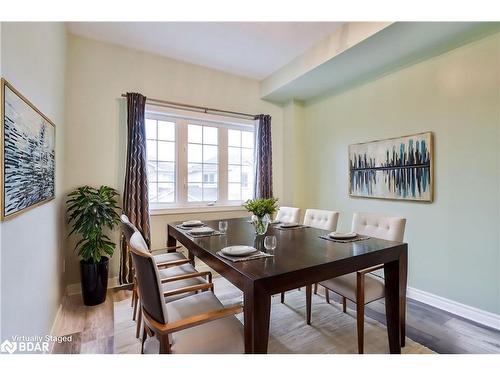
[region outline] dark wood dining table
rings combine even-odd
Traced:
[[[400,353],[405,341],[406,289],[407,283],[407,244],[374,238],[348,243],[333,242],[319,237],[328,233],[323,230],[307,227],[283,230],[270,225],[265,235],[276,235],[277,247],[273,250],[268,251],[263,247],[264,236],[257,236],[248,218],[237,219],[227,219],[228,227],[225,234],[206,237],[193,238],[177,227],[178,223],[169,223],[167,245],[174,246],[177,240],[186,248],[193,262],[198,258],[242,291],[244,295],[244,332],[246,353],[267,353],[272,295],[304,286],[310,288],[314,283],[377,265],[384,264],[386,320],[390,353]],[[237,262],[233,262],[215,254],[223,248],[231,245],[249,245],[273,255],[272,257]],[[211,228],[218,230],[218,221],[204,221]]]

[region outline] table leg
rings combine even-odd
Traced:
[[[385,301],[387,325],[390,353],[393,354],[401,354],[401,340],[400,307],[400,277],[401,279],[400,270],[400,264],[401,260],[398,260],[384,264],[385,286]]]
[[[244,291],[244,325],[245,347],[245,353],[266,354],[268,346],[271,299],[271,295],[266,293],[257,287],[253,286]]]
[[[406,329],[406,309],[407,277],[407,248],[401,255],[399,263],[400,285],[400,313],[401,335],[401,347],[405,347]]]
[[[167,225],[167,247],[173,247],[177,245],[177,240],[175,238],[170,235],[169,230]]]

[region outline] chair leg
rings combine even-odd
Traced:
[[[364,350],[364,307],[365,303],[364,282],[364,274],[357,272],[356,289],[356,299],[357,321],[358,348],[358,354],[363,354]]]
[[[145,341],[147,337],[147,332],[146,325],[144,325],[143,328],[143,330],[141,342],[141,354],[144,354],[144,347]]]
[[[358,346],[358,352],[359,354],[363,354],[364,350],[364,303],[357,303],[357,324]]]
[[[135,282],[132,289],[131,305],[132,308],[134,305],[134,301],[136,294],[136,287]]]
[[[133,318],[134,322],[136,319],[138,307],[139,304],[137,292],[134,299],[133,312],[132,320]]]
[[[306,320],[308,325],[311,325],[311,311],[312,297],[312,285],[307,285],[306,288]]]
[[[160,344],[160,348],[159,353],[162,354],[170,354],[170,347],[168,337],[168,335],[158,335],[158,337]]]
[[[140,332],[142,321],[142,310],[140,307],[138,311],[137,323],[136,334],[136,338],[139,338],[140,334]]]
[[[326,301],[329,305],[330,303],[330,301],[329,290],[325,288],[325,295]]]
[[[281,294],[281,303],[284,303],[285,301],[285,294],[283,291]]]
[[[318,283],[315,283],[314,286],[314,294],[317,295],[318,285]]]
[[[343,312],[346,313],[346,297],[342,297]]]

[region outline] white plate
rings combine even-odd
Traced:
[[[198,235],[211,234],[215,232],[214,229],[213,229],[209,227],[203,227],[201,228],[195,228],[191,230],[188,232],[189,234]]]
[[[258,251],[254,248],[249,246],[241,245],[237,245],[235,246],[231,246],[223,248],[221,251],[223,254],[231,256],[244,256],[249,255]]]
[[[357,236],[357,234],[353,232],[344,232],[346,233],[340,232],[331,232],[330,234],[329,232],[329,237],[336,239],[349,239],[353,238]]]
[[[275,225],[273,224],[279,224],[282,222],[279,220],[275,220],[270,222],[272,223],[271,224]]]
[[[281,226],[283,228],[291,228],[299,226],[299,223],[282,223]]]
[[[203,222],[198,220],[190,220],[182,223],[182,226],[189,227],[195,227],[202,226],[203,224]]]

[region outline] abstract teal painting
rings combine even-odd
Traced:
[[[410,200],[432,202],[434,178],[433,173],[433,141],[431,131],[407,136],[350,145],[349,150],[349,170],[350,180],[349,189],[351,197],[359,197]]]

